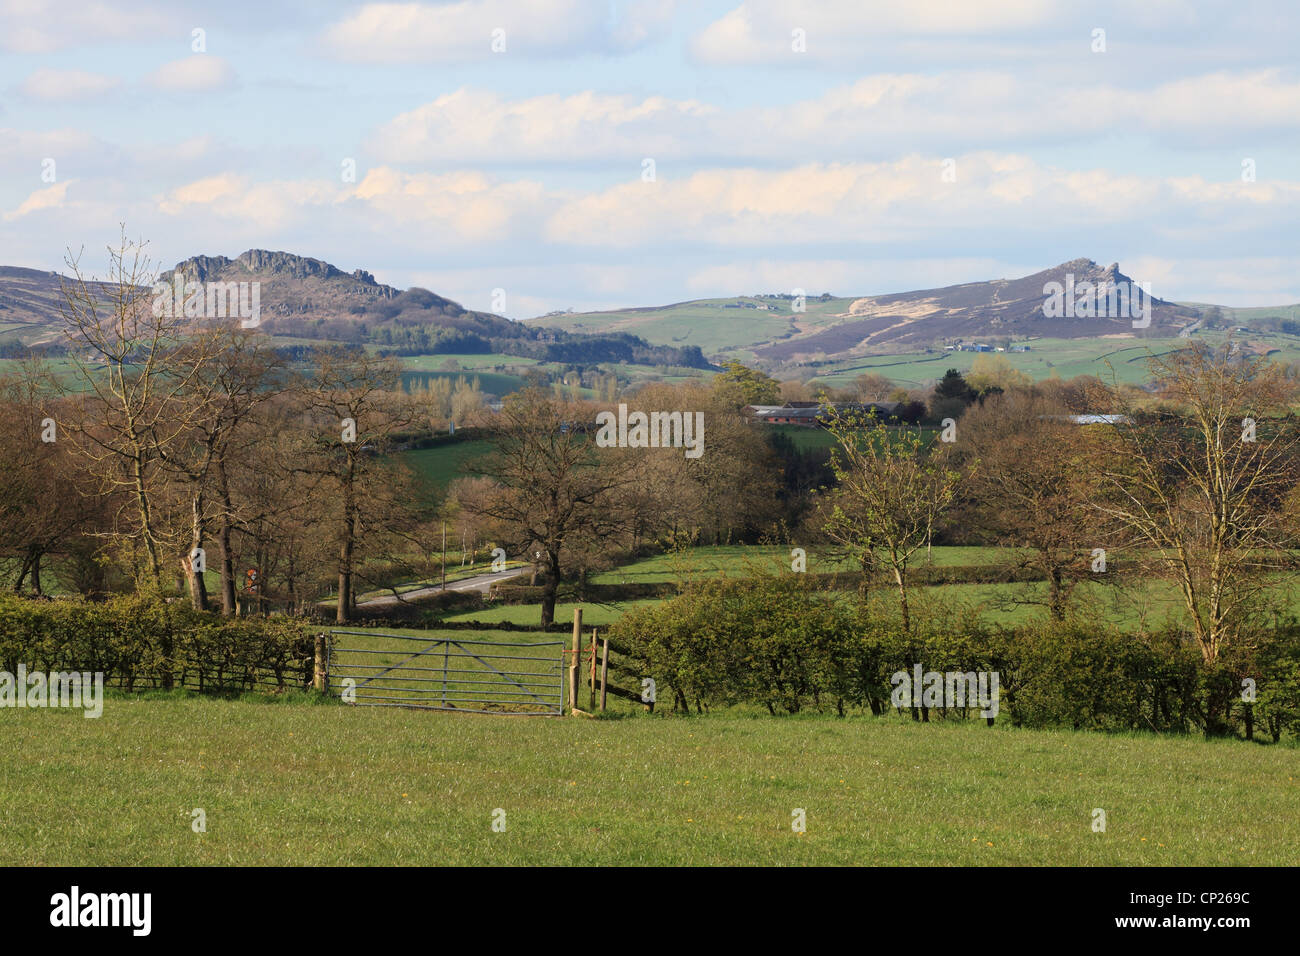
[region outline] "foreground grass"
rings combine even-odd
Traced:
[[[1300,766],[1296,749],[1194,739],[1012,730],[957,723],[916,724],[895,718],[646,717],[621,719],[471,717],[400,710],[159,696],[110,699],[99,721],[71,711],[0,710],[7,759],[0,763],[0,865],[115,864],[832,864],[1293,865],[1300,861]],[[791,832],[791,812],[800,807],[807,813],[807,833]],[[1107,811],[1107,832],[1091,831],[1093,808]],[[191,831],[192,809],[206,811],[207,833]],[[506,832],[492,832],[492,815],[506,811]]]

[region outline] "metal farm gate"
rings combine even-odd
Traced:
[[[327,693],[359,705],[408,707],[470,713],[513,715],[558,715],[563,712],[564,698],[563,642],[509,643],[452,638],[438,639],[360,630],[334,629],[326,643],[325,688]],[[336,647],[339,637],[359,646]]]

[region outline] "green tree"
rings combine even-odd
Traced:
[[[720,400],[734,407],[739,408],[749,405],[772,405],[781,403],[781,383],[759,370],[753,369],[736,362],[726,362],[723,366],[724,370],[714,378],[713,387]]]

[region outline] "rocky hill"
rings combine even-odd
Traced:
[[[454,301],[418,287],[403,290],[377,282],[372,274],[359,268],[349,274],[324,261],[290,253],[252,249],[232,259],[224,256],[195,256],[158,275],[158,282],[173,283],[178,272],[189,283],[258,283],[262,331],[276,336],[377,346],[399,355],[451,353],[498,353],[565,363],[613,362],[708,368],[698,349],[649,344],[634,336],[622,334],[576,334],[515,322],[500,316],[466,309]],[[0,350],[36,344],[58,345],[63,330],[59,273],[0,267]]]
[[[1153,295],[1149,325],[1145,314],[1134,324],[1136,312],[1113,308],[1127,301],[1107,294],[1112,289],[1135,290],[1135,281],[1121,272],[1117,263],[1103,268],[1090,259],[1076,259],[1019,279],[1000,279],[854,300],[832,328],[801,335],[756,349],[759,356],[780,362],[811,354],[868,354],[879,351],[996,336],[1070,338],[1109,336],[1172,337],[1199,320],[1199,310],[1180,306]],[[1084,296],[1085,282],[1094,290],[1092,296]],[[1048,290],[1061,292],[1055,303]],[[1063,301],[1070,291],[1071,303]]]
[[[656,343],[700,343],[706,355],[716,358],[742,352],[772,364],[907,351],[988,337],[1094,338],[1099,337],[1174,337],[1198,322],[1207,307],[1177,304],[1155,295],[1149,326],[1135,329],[1131,315],[1082,314],[1074,307],[1057,316],[1050,313],[1045,292],[1050,283],[1071,284],[1076,293],[1088,283],[1101,290],[1102,306],[1108,306],[1104,289],[1129,286],[1130,278],[1115,264],[1105,267],[1082,257],[1018,279],[997,279],[939,288],[865,297],[807,296],[803,311],[794,310],[790,294],[749,295],[731,299],[712,299],[599,313],[576,313],[532,319],[530,323],[574,331],[595,332],[624,331]]]

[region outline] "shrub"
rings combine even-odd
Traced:
[[[238,690],[311,684],[314,661],[314,639],[300,623],[283,617],[226,619],[193,610],[186,605],[130,595],[99,604],[76,601],[40,601],[11,596],[0,597],[0,661],[11,674],[21,664],[32,670],[103,672],[106,681],[128,690],[185,686],[200,690]]]
[[[1239,729],[1244,717],[1240,691],[1242,675],[1254,676],[1260,693],[1252,713],[1276,742],[1284,732],[1300,736],[1300,624],[1276,629],[1252,641],[1250,654],[1226,655],[1215,668],[1205,668],[1192,635],[1174,628],[1148,633],[1127,633],[1080,618],[1000,628],[950,614],[918,613],[909,632],[903,632],[896,615],[878,604],[850,604],[843,595],[818,590],[801,575],[781,575],[735,580],[720,578],[693,585],[676,598],[629,612],[610,628],[611,642],[630,659],[639,675],[652,677],[671,697],[675,711],[721,703],[757,703],[773,714],[833,703],[842,715],[846,706],[863,707],[878,715],[891,710],[892,676],[920,664],[926,671],[999,674],[999,711],[1015,725],[1117,731],[1187,732],[1229,719]],[[966,718],[976,710],[971,706],[938,711],[939,718]],[[1206,700],[1229,701],[1229,714],[1206,713]],[[918,707],[913,717],[932,716]]]

